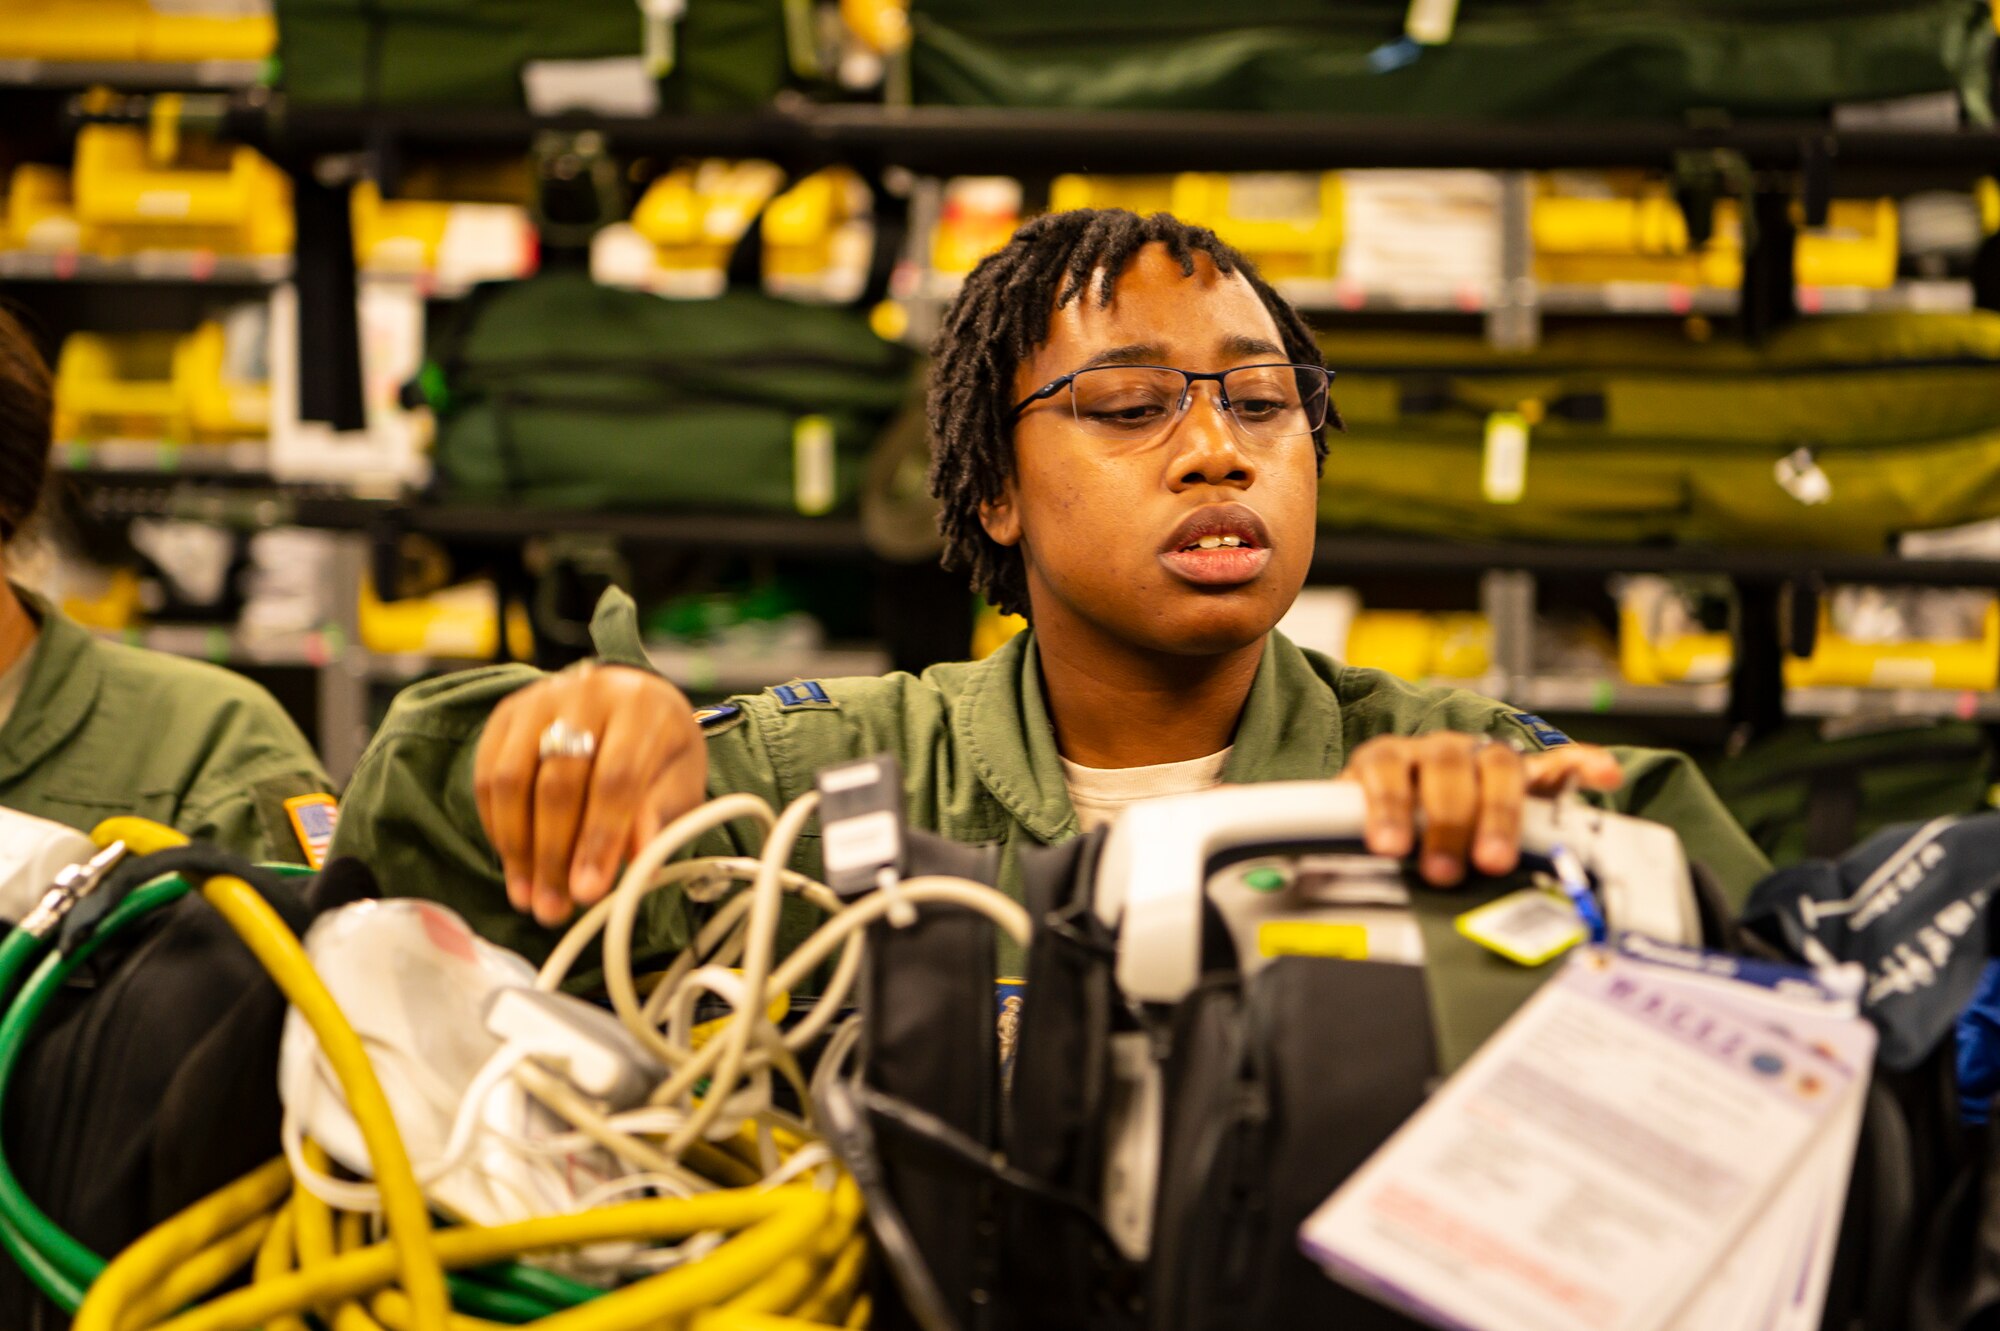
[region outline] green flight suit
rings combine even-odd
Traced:
[[[780,808],[807,790],[821,767],[886,751],[901,760],[910,822],[957,840],[1003,844],[1001,887],[1017,896],[1020,847],[1062,841],[1078,832],[1045,706],[1031,632],[1023,634],[985,661],[936,665],[922,674],[828,680],[741,697],[705,714],[711,793],[753,792]],[[423,895],[454,907],[484,936],[539,960],[557,937],[508,907],[496,857],[482,831],[472,790],[473,756],[480,730],[497,701],[540,675],[524,666],[496,666],[418,684],[399,696],[348,786],[333,853],[359,856],[374,866],[386,894]],[[1500,736],[1533,750],[1563,739],[1539,720],[1463,690],[1414,686],[1382,672],[1344,666],[1272,633],[1235,736],[1224,781],[1247,782],[1333,777],[1358,745],[1376,735],[1452,730]],[[1627,779],[1610,806],[1671,825],[1739,903],[1770,867],[1685,756],[1660,750],[1620,749]],[[630,598],[612,592],[600,605],[592,630],[602,661],[644,664]],[[649,899],[645,940],[654,948],[678,947],[686,935],[676,902],[663,892]],[[793,867],[816,875],[820,859],[816,833],[802,839]],[[701,844],[702,853],[746,853],[725,828]]]
[[[0,733],[0,805],[87,831],[106,818],[124,813],[145,817],[252,859],[304,863],[304,847],[284,801],[333,790],[309,744],[275,700],[256,684],[219,667],[102,640],[33,595],[15,589],[41,628],[19,699]]]

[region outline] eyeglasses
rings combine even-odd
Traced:
[[[1068,389],[1075,420],[1083,430],[1100,437],[1144,443],[1165,433],[1189,408],[1195,381],[1213,380],[1219,384],[1219,407],[1245,439],[1275,440],[1313,434],[1326,423],[1332,372],[1321,367],[1295,364],[1255,364],[1218,372],[1197,373],[1161,366],[1105,366],[1076,371],[1050,382],[1013,407],[1008,419],[1013,422],[1030,406]]]

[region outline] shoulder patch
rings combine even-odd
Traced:
[[[823,686],[818,681],[801,680],[774,687],[770,690],[782,709],[788,711],[812,708],[827,709],[838,709],[838,703],[831,699]]]
[[[321,792],[288,798],[282,804],[309,868],[316,870],[323,868],[326,855],[338,823],[338,804],[333,796]]]
[[[739,704],[723,703],[697,709],[693,714],[693,719],[705,735],[712,735],[728,730],[745,718],[744,709]]]
[[[1559,747],[1573,742],[1568,736],[1537,715],[1521,712],[1509,713],[1509,718],[1521,726],[1534,739],[1546,748]]]

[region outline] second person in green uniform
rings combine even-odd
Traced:
[[[744,790],[781,804],[803,793],[822,766],[886,750],[901,758],[912,822],[958,839],[1004,843],[1003,886],[1013,887],[1018,849],[1069,837],[1133,799],[1233,782],[1344,777],[1367,792],[1369,846],[1382,855],[1412,855],[1434,885],[1514,867],[1524,797],[1579,785],[1616,807],[1669,824],[1738,899],[1769,867],[1683,755],[1573,744],[1539,719],[1464,691],[1416,686],[1298,648],[1275,631],[1310,568],[1330,408],[1319,353],[1303,320],[1236,252],[1201,227],[1112,210],[1055,214],[1030,223],[967,279],[936,344],[929,414],[948,565],[968,571],[975,590],[1033,625],[993,658],[903,676],[794,682],[693,715],[680,691],[645,668],[630,601],[608,597],[595,626],[600,663],[554,676],[503,666],[417,686],[401,697],[350,784],[336,850],[369,859],[388,889],[447,901],[489,936],[534,956],[548,949],[551,927],[610,889],[621,861],[669,820],[713,795]],[[672,945],[679,931],[662,896],[655,941]],[[805,839],[796,867],[817,870],[816,839]]]
[[[87,831],[107,817],[124,814],[146,817],[253,859],[306,862],[323,853],[333,827],[332,787],[307,741],[273,698],[256,684],[217,667],[100,640],[44,600],[0,576],[0,805]],[[47,367],[19,322],[0,308],[0,575],[40,504],[50,463],[51,383]]]

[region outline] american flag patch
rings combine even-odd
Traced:
[[[309,867],[315,870],[322,869],[338,820],[338,806],[334,796],[322,793],[292,797],[284,802],[284,807]]]

